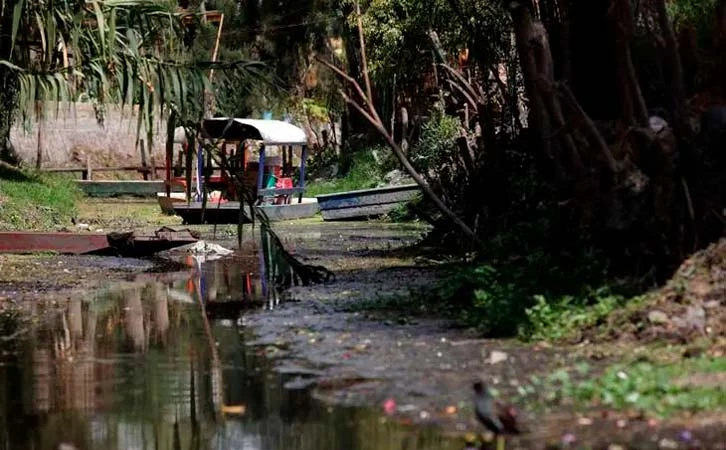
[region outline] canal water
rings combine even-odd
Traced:
[[[153,274],[128,282],[112,284],[94,292],[81,292],[39,312],[30,329],[0,343],[0,449],[189,449],[341,450],[434,449],[458,448],[431,430],[408,427],[386,420],[378,409],[328,406],[315,400],[307,388],[286,384],[302,374],[277,374],[262,349],[251,345],[252,331],[244,329],[236,320],[243,312],[260,308],[275,308],[279,303],[268,259],[253,251],[212,261],[205,257],[184,256],[179,259],[190,268],[182,272]]]

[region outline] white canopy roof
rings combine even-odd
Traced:
[[[308,145],[307,138],[304,131],[298,127],[287,122],[275,120],[268,120],[231,118],[204,119],[204,130],[210,137],[215,138],[225,137],[229,139],[237,139],[241,140],[248,139],[263,141],[264,145]],[[174,135],[174,143],[186,143],[186,135],[183,127],[176,127]],[[231,119],[232,124],[228,124]]]
[[[304,131],[300,128],[287,122],[275,120],[243,119],[236,118],[215,118],[204,120],[204,126],[205,132],[214,138],[220,138],[224,137],[228,138],[249,139],[262,141],[266,145],[308,145],[307,137]]]

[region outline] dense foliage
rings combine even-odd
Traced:
[[[439,199],[476,233],[484,245],[473,246],[466,230],[448,220],[439,220],[430,243],[453,242],[464,250],[477,250],[475,267],[456,271],[432,294],[439,302],[458,312],[465,322],[478,325],[490,334],[540,333],[533,324],[555,323],[554,318],[567,316],[573,325],[601,317],[626,300],[599,286],[628,285],[640,289],[664,281],[687,255],[724,235],[724,162],[717,147],[723,144],[726,115],[719,108],[723,92],[726,1],[591,1],[563,0],[499,2],[485,1],[397,2],[375,1],[362,3],[364,34],[375,100],[386,127]],[[583,317],[566,312],[594,306],[594,314]],[[431,206],[429,214],[448,219],[442,208]],[[352,76],[359,79],[363,65],[358,65]],[[355,28],[355,14],[348,22]]]
[[[199,20],[194,27],[183,26],[174,4],[160,0],[114,0],[85,3],[6,0],[3,4],[0,79],[5,110],[0,115],[0,137],[6,136],[14,113],[37,113],[38,101],[76,98],[82,91],[100,103],[115,101],[137,105],[142,111],[140,126],[150,122],[156,108],[174,108],[186,122],[204,114],[204,90],[215,92],[216,114],[241,116],[292,115],[315,137],[313,172],[346,175],[352,163],[361,163],[348,184],[336,180],[331,187],[377,185],[382,170],[369,170],[372,149],[384,142],[400,149],[441,206],[420,208],[436,226],[431,241],[478,254],[477,267],[462,273],[438,297],[457,299],[489,332],[512,333],[526,315],[546,317],[549,305],[594,304],[603,296],[597,286],[626,278],[640,287],[663,281],[688,254],[722,236],[726,222],[723,213],[726,190],[722,152],[726,111],[715,109],[726,93],[723,74],[726,67],[726,1],[542,0],[538,1],[386,0],[328,0],[191,3],[187,11],[199,19],[202,8],[221,10],[225,16],[218,55],[222,62],[264,61],[264,69],[220,72],[210,86],[206,70],[218,29]],[[330,61],[362,86],[368,74],[372,85],[364,107],[374,104],[384,130],[375,130],[343,97],[360,99],[354,88],[316,60]],[[597,260],[597,270],[585,274],[582,261]],[[456,223],[444,209],[454,213],[464,227]],[[18,38],[18,29],[32,30]],[[391,134],[384,141],[376,131]],[[389,170],[392,158],[383,158]]]

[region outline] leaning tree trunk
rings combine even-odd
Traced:
[[[351,138],[356,135],[368,133],[371,128],[365,119],[349,104],[345,104],[345,111],[342,116],[342,123],[339,158],[339,172],[342,176],[347,173],[351,166],[353,149]],[[357,34],[347,27],[344,27],[342,37],[347,61],[346,72],[350,74],[359,84],[363,84],[362,65],[360,49],[360,40]],[[348,6],[343,9],[344,17],[348,17],[352,12],[352,7]],[[346,84],[345,88],[348,95],[352,97],[355,95],[351,87]]]

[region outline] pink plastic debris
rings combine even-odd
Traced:
[[[396,410],[396,404],[394,400],[392,399],[387,399],[383,404],[383,409],[385,414],[390,415],[392,415]]]

